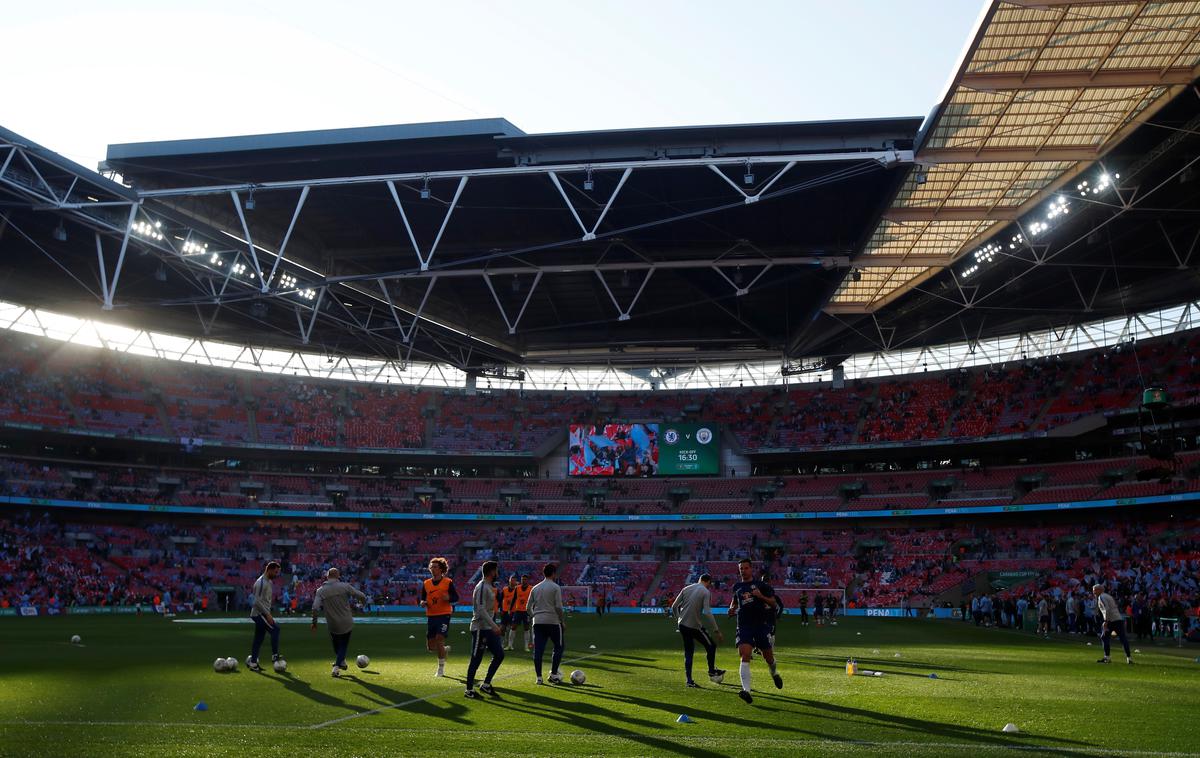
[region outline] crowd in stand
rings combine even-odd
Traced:
[[[707,571],[715,576],[714,604],[725,604],[738,558],[752,555],[791,607],[818,596],[845,598],[847,606],[929,608],[961,595],[963,616],[979,624],[1084,634],[1095,632],[1091,585],[1103,582],[1129,615],[1134,635],[1164,634],[1162,618],[1179,618],[1181,635],[1191,633],[1200,597],[1200,523],[1196,518],[1030,525],[797,528],[777,525],[764,527],[553,528],[535,525],[469,529],[382,529],[376,524],[341,523],[330,525],[150,522],[136,525],[60,519],[46,512],[9,510],[0,519],[0,608],[33,606],[52,611],[74,606],[137,605],[195,609],[216,607],[231,598],[236,606],[268,557],[283,562],[288,607],[303,610],[327,567],[335,564],[362,586],[375,605],[412,604],[430,554],[448,556],[456,582],[470,583],[484,560],[500,559],[504,573],[534,573],[545,560],[559,561],[564,584],[590,586],[613,605],[649,605],[666,603],[679,587]],[[976,594],[975,587],[1018,567],[1028,573],[1010,588]],[[1041,615],[1048,616],[1047,628],[1038,629]]]
[[[688,418],[725,424],[746,451],[1014,434],[1045,430],[1089,415],[1136,407],[1143,385],[1161,384],[1175,403],[1195,403],[1200,395],[1200,335],[1179,336],[1085,353],[907,378],[852,381],[843,388],[811,386],[643,393],[557,393],[498,390],[471,394],[250,373],[183,364],[58,343],[14,332],[0,333],[0,422],[156,437],[311,446],[400,449],[428,448],[466,452],[535,452],[563,435],[570,424],[599,418],[668,421]]]

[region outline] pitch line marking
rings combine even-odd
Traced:
[[[1031,744],[1027,745],[904,741],[819,740],[753,737],[749,738],[674,734],[671,739],[683,742],[705,743],[754,742],[802,747],[807,746],[826,748],[924,748],[942,751],[951,750],[1042,752],[1073,755],[1083,751],[1090,755],[1117,756],[1139,756],[1143,758],[1197,758],[1200,753],[1171,751],[1156,751],[1087,747],[1060,747]],[[247,724],[188,722],[120,721],[55,721],[12,720],[0,722],[0,726],[88,726],[139,727],[154,726],[164,728],[199,727],[208,728],[257,730],[265,728],[307,731],[314,727],[300,724],[255,723]],[[627,739],[646,736],[636,732],[597,733],[589,732],[516,732],[509,730],[471,730],[472,734],[490,736],[532,736],[583,739]],[[433,733],[445,735],[445,728],[373,727],[354,727],[352,731],[425,734]]]
[[[422,697],[415,698],[375,709],[356,713],[319,723],[308,728],[315,730],[361,717],[373,715],[389,710],[400,708],[446,696],[458,691],[460,687],[456,687],[447,690]],[[574,663],[596,657],[605,654],[601,652],[596,652],[562,662],[562,665]],[[502,681],[518,676],[527,675],[528,672],[514,672],[498,678],[492,681]]]

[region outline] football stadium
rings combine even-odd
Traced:
[[[1195,0],[987,0],[927,114],[747,123],[574,131],[526,132],[502,116],[114,143],[93,169],[31,135],[0,129],[0,756],[700,755],[946,755],[1200,756],[1200,3]],[[83,133],[107,116],[93,112],[70,126]]]

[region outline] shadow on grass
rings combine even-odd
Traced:
[[[939,672],[946,671],[961,673],[982,674],[994,674],[999,672],[962,667],[946,664],[932,664],[901,658],[869,658],[856,656],[855,660],[864,668],[869,664],[874,667],[893,666],[911,669],[922,669]],[[777,654],[778,659],[786,662],[818,667],[839,668],[844,669],[847,656],[829,655],[809,655]],[[809,661],[829,661],[829,664],[813,663]]]
[[[280,673],[272,677],[264,672],[264,675],[282,681],[284,688],[295,694],[308,699],[320,705],[354,711],[359,709],[341,699],[322,691],[314,689],[309,683],[296,677],[289,672]]]
[[[886,725],[900,730],[941,736],[951,741],[999,745],[1014,744],[1014,739],[1029,739],[1068,746],[1085,746],[1077,755],[1092,755],[1087,752],[1087,743],[1076,740],[1024,733],[1012,735],[1003,735],[979,728],[893,714],[766,692],[755,692],[755,700],[763,699],[794,703],[819,712],[835,713],[842,717],[853,717],[860,722],[877,726]],[[1070,749],[1055,747],[1056,753],[1069,755],[1073,753],[1059,751]]]
[[[709,711],[697,709],[694,703],[684,704],[666,702],[660,699],[653,700],[636,696],[611,692],[587,692],[583,694],[652,710],[659,710],[668,714],[668,719],[673,720],[677,715],[685,713],[695,719],[727,724],[756,731],[770,730],[803,734],[829,739],[839,739],[834,736],[803,729],[781,723],[766,724],[758,715],[764,712],[782,713],[778,708],[763,707],[760,703],[745,707],[739,700],[736,704],[731,701],[730,708],[746,708],[747,717],[739,717],[726,712]]]
[[[433,701],[442,698],[434,698],[418,700],[416,696],[347,674],[342,678],[356,683],[369,692],[382,708],[444,719],[462,724],[473,724],[467,717],[469,709],[462,703],[446,701],[439,703]],[[399,707],[399,703],[407,703],[403,707]]]
[[[669,724],[661,724],[633,718],[617,711],[575,701],[567,701],[527,692],[514,691],[506,694],[512,699],[498,698],[482,701],[492,706],[531,716],[560,722],[594,734],[607,735],[637,743],[645,747],[647,752],[669,753],[698,758],[722,758],[723,754],[710,751],[697,746],[680,744],[668,734],[662,737],[636,732],[601,719],[606,719],[628,725],[636,725],[660,731],[668,728]]]

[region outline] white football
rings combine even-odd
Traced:
[[[365,655],[358,655],[356,661],[357,667],[364,669],[368,667],[370,663],[369,657]]]
[[[340,678],[342,674],[339,668],[335,666],[332,669],[331,673],[334,678]]]
[[[274,671],[278,673],[282,673],[286,672],[287,668],[287,664],[286,660],[282,659],[275,660],[273,664]]]
[[[723,683],[724,675],[723,673],[719,673],[710,676],[710,681],[715,684],[719,684]]]
[[[229,657],[225,659],[226,663],[226,667],[228,671],[237,671],[238,667],[238,660],[234,657]]]
[[[570,673],[570,678],[573,683],[577,685],[581,685],[585,683],[586,679],[585,673],[581,670],[576,669]]]
[[[213,669],[215,672],[222,673],[228,671],[227,664],[227,659],[223,658],[217,658],[213,664]]]
[[[70,639],[71,644],[75,644],[76,645],[81,644],[81,637],[78,635],[73,635]]]

